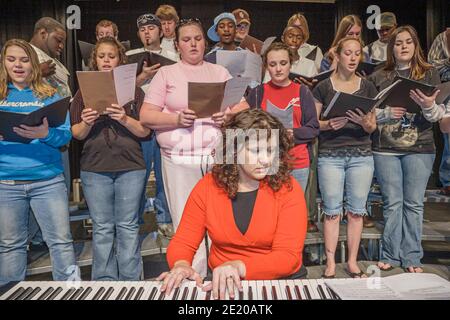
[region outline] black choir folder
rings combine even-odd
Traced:
[[[172,60],[161,55],[156,53],[146,51],[128,56],[128,63],[136,63],[138,64],[137,71],[137,75],[138,75],[142,72],[144,64],[144,62],[146,62],[148,67],[158,64],[162,67],[163,66],[171,65],[176,63],[176,61]]]
[[[407,112],[412,113],[421,113],[421,107],[414,102],[410,97],[410,91],[413,90],[418,89],[428,96],[432,95],[437,88],[436,86],[429,85],[403,77],[397,76],[392,84],[379,93],[374,99],[340,92],[337,92],[323,114],[324,119],[328,119],[345,116],[348,110],[354,110],[358,108],[366,114],[374,108],[389,106],[398,106],[406,108]]]
[[[365,76],[368,76],[385,66],[385,62],[377,62],[373,61],[375,62],[360,62],[358,66],[356,71],[362,73],[360,72],[364,72]]]
[[[51,104],[36,110],[30,113],[20,113],[4,111],[0,111],[0,133],[5,141],[25,143],[29,143],[33,140],[25,138],[18,135],[13,131],[13,127],[18,127],[23,124],[30,126],[37,126],[42,124],[43,118],[47,117],[49,127],[57,127],[65,123],[66,118],[70,102],[70,97],[66,97]]]
[[[334,69],[330,70],[328,70],[318,74],[312,77],[307,76],[292,72],[289,73],[289,79],[292,80],[301,77],[308,81],[309,82],[313,82],[311,81],[316,80],[319,82],[324,80],[330,77],[334,71]]]

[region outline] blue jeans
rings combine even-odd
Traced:
[[[153,169],[155,173],[156,187],[156,192],[155,199],[153,203],[155,207],[157,213],[156,218],[158,223],[170,223],[172,222],[166,198],[164,188],[161,169],[161,157],[160,148],[157,142],[155,134],[151,139],[146,141],[141,142],[144,158],[146,164],[146,168],[145,183],[147,182],[149,177],[152,170]],[[141,203],[139,211],[141,216],[144,212],[146,201],[145,187],[142,196]]]
[[[142,261],[140,251],[138,215],[141,197],[144,186],[145,170],[106,173],[98,173],[82,171],[80,175],[84,193],[93,223],[93,255],[92,280],[105,281],[136,281],[140,279],[142,268]]]
[[[450,185],[450,142],[449,133],[445,134],[444,135],[444,148],[442,156],[442,158],[439,171],[440,180],[444,188],[445,187],[449,187]]]
[[[435,156],[434,154],[383,155],[376,154],[374,157],[377,170],[377,178],[380,185],[383,201],[383,213],[385,224],[384,231],[382,236],[383,246],[381,261],[389,264],[393,266],[401,266],[405,268],[413,266],[417,267],[421,266],[421,259],[423,256],[423,250],[421,244],[422,228],[424,205],[424,197],[427,183],[431,173]]]
[[[301,186],[304,193],[305,191],[308,183],[309,173],[309,168],[302,168],[300,169],[296,169],[292,170],[291,174]]]
[[[0,184],[0,282],[17,281],[23,280],[26,275],[27,259],[28,217],[31,208],[42,231],[43,237],[49,248],[53,266],[53,280],[67,280],[75,273],[74,267],[76,263],[69,222],[68,202],[66,186],[64,182],[64,176],[61,174],[51,179],[38,181],[29,184],[13,185]]]
[[[36,244],[40,244],[43,242],[43,238],[41,229],[40,229],[33,212],[30,209],[29,222],[29,229],[28,242]],[[66,151],[62,152],[61,155],[63,165],[65,182],[68,194],[68,198],[70,198],[71,182],[71,174],[70,170],[69,153],[67,149]]]
[[[319,157],[318,164],[318,171],[319,187],[323,203],[323,212],[328,216],[342,215],[343,211],[343,200],[345,195],[345,211],[358,215],[367,215],[367,210],[366,206],[372,180],[374,168],[373,156],[351,156],[349,157]]]

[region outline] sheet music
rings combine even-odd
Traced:
[[[273,37],[268,37],[263,43],[260,54],[263,55],[264,53],[268,48],[276,39],[276,37],[272,36]]]
[[[262,60],[261,56],[247,50],[246,51],[246,66],[245,71],[243,75],[243,77],[247,77],[251,79],[253,81],[259,83],[257,84],[261,83],[262,79]]]
[[[136,80],[137,64],[135,63],[133,64],[129,64],[120,66],[113,69],[114,77],[114,81],[118,103],[121,106],[123,106],[131,101],[135,99]]]
[[[434,274],[424,273],[405,273],[397,275],[382,278],[378,277],[373,277],[361,279],[335,279],[325,280],[325,284],[331,288],[342,300],[398,300],[435,299],[450,300],[450,282]]]
[[[225,88],[223,102],[222,100],[221,109],[224,110],[225,108],[233,106],[240,102],[247,88],[251,81],[251,78],[241,77],[236,77],[227,81]]]
[[[217,64],[224,66],[230,73],[233,77],[242,76],[245,72],[246,62],[247,56],[246,51],[237,51],[221,50],[216,51],[216,60]]]

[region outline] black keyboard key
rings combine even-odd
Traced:
[[[124,296],[127,291],[127,288],[123,287],[120,291],[118,295],[115,300],[121,300]]]
[[[52,294],[45,300],[53,300],[64,290],[60,287],[59,287],[57,288],[56,289],[56,290],[52,292]]]
[[[263,296],[262,300],[268,300],[267,290],[265,286],[263,284],[262,291],[262,298]]]
[[[307,286],[303,286],[304,290],[304,292],[308,300],[312,300],[309,290]]]
[[[211,300],[211,296],[212,290],[211,290],[209,291],[208,291],[206,295],[205,300]]]
[[[102,295],[106,290],[104,287],[100,287],[98,291],[96,293],[93,298],[93,300],[98,300],[100,299]]]
[[[197,300],[197,287],[194,287],[192,291],[191,299],[189,300]]]
[[[322,300],[326,300],[327,298],[327,296],[326,296],[324,291],[323,290],[322,286],[319,284],[317,288],[318,288],[318,291],[320,296]]]
[[[189,291],[188,292],[188,287],[185,287],[183,291],[183,293],[181,299],[182,300],[186,300],[188,299],[188,295]]]
[[[30,294],[30,293],[34,290],[30,287],[26,288],[15,300],[22,300]]]
[[[134,300],[140,300],[140,299],[142,296],[144,292],[144,287],[140,287],[137,292],[136,296],[135,296]]]
[[[62,296],[61,300],[68,300],[71,295],[72,297],[72,295],[76,290],[75,288],[71,288]],[[50,297],[49,300],[51,300]]]
[[[278,300],[277,294],[275,286],[272,286],[272,300]]]
[[[249,286],[248,295],[248,300],[253,300],[253,287]]]
[[[180,288],[178,288],[180,287],[176,288],[173,295],[171,300],[177,300],[178,296],[180,292]]]
[[[161,300],[159,301],[164,300],[165,296],[165,292],[161,292],[158,298],[158,300]]]
[[[35,287],[37,288],[34,288],[31,294],[27,296],[24,300],[30,300],[38,294],[42,289],[39,287]]]
[[[108,300],[113,293],[114,292],[114,288],[112,287],[110,287],[102,298],[102,300]]]
[[[287,285],[286,284],[285,289],[286,295],[288,300],[293,300],[291,291],[289,286]]]
[[[92,287],[88,287],[87,289],[86,287],[86,291],[85,289],[83,293],[80,297],[79,300],[85,300],[86,298],[92,291],[93,290]]]
[[[71,300],[77,300],[77,298],[81,295],[84,290],[84,289],[85,288],[81,287],[79,288],[75,291],[75,293],[68,299]]]
[[[244,300],[244,292],[243,291],[239,291],[239,300]]]
[[[126,301],[132,300],[132,297],[135,292],[136,292],[136,288],[135,287],[131,287],[126,297],[125,298]]]
[[[157,292],[158,291],[156,287],[154,287],[151,291],[149,296],[148,299],[149,300],[154,300],[155,297]]]
[[[16,300],[16,298],[22,294],[25,290],[23,287],[20,287],[9,296],[5,299],[8,300]]]
[[[298,285],[294,285],[296,286],[294,287],[297,299],[298,300],[302,300],[302,295],[301,297],[300,289]]]
[[[46,291],[36,300],[44,300],[55,290],[51,287],[47,288]]]

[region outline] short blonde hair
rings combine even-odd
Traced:
[[[96,36],[98,32],[98,29],[101,27],[106,27],[104,28],[111,26],[113,30],[114,37],[118,37],[118,32],[119,34],[118,27],[114,22],[113,22],[109,20],[102,20],[98,22],[96,26]]]
[[[176,24],[177,23],[179,22],[179,17],[176,10],[173,6],[169,5],[160,5],[156,11],[155,15],[161,20],[174,20]]]
[[[290,17],[287,24],[287,27],[294,26],[295,26],[295,21],[298,20],[300,21],[300,26],[298,27],[302,30],[304,39],[304,43],[307,43],[310,37],[310,35],[308,23],[306,18],[303,14],[299,13],[296,13]]]

